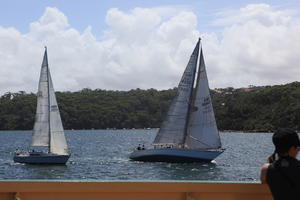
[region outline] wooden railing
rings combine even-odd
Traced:
[[[53,181],[49,180],[43,181],[28,181],[0,181],[0,200],[97,200],[101,199],[108,200],[171,200],[255,200],[272,200],[270,192],[267,186],[259,183],[245,183],[223,182],[208,182],[186,181],[178,182],[170,181]]]

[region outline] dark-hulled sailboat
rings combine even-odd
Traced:
[[[132,153],[130,155],[130,159],[138,161],[161,162],[210,162],[224,151],[221,147],[221,142],[215,118],[209,90],[208,82],[205,65],[203,57],[202,46],[200,52],[199,66],[197,73],[197,64],[200,46],[200,38],[193,52],[179,84],[176,96],[175,97],[172,102],[165,118],[153,143],[152,147],[146,149],[138,148]],[[197,75],[196,86],[194,87],[196,76],[196,71]]]
[[[37,106],[35,120],[31,142],[31,150],[26,152],[17,150],[14,155],[14,161],[19,163],[40,164],[65,164],[68,160],[70,156],[68,149],[66,140],[57,102],[49,69],[48,64],[47,51],[46,46],[42,64],[39,82],[37,97]],[[45,151],[41,151],[41,149],[46,148],[48,149]]]

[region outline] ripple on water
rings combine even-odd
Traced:
[[[165,163],[153,163],[133,161],[129,160],[129,155],[138,144],[145,142],[149,144],[154,140],[157,129],[153,130],[104,130],[66,131],[66,135],[70,150],[72,154],[66,166],[50,166],[28,165],[13,162],[13,153],[16,148],[27,149],[31,135],[31,131],[0,131],[0,179],[82,179],[105,180],[222,180],[237,181],[244,180],[249,181],[258,179],[261,165],[265,162],[266,158],[272,153],[273,149],[271,141],[271,134],[252,134],[230,133],[221,133],[222,143],[227,150],[211,163],[191,163],[187,164]]]

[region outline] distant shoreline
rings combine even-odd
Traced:
[[[250,133],[273,133],[273,131],[269,130],[220,130],[218,131],[225,132],[235,132]]]
[[[220,130],[218,131],[225,132],[235,132],[250,133],[274,133],[275,130]],[[300,133],[300,130],[294,130],[298,133]]]
[[[170,103],[176,94],[176,88],[159,91],[155,89],[134,89],[127,91],[112,91],[100,89],[93,90],[86,88],[76,92],[58,92],[56,94],[64,129],[66,130],[95,129],[129,129],[137,128],[146,129],[152,127],[159,127],[167,113]],[[211,99],[216,119],[217,126],[220,131],[229,132],[242,132],[255,133],[272,132],[279,127],[292,127],[299,131],[300,129],[300,100],[300,82],[295,82],[284,85],[268,86],[253,86],[246,88],[220,88],[211,90]],[[27,94],[21,91],[17,93],[7,93],[0,97],[0,130],[31,130],[33,127],[36,109],[36,94]]]
[[[130,128],[128,129],[124,128],[118,129],[112,128],[109,128],[105,129],[66,129],[63,131],[92,131],[103,130],[101,131],[110,130],[114,131],[123,130],[159,130],[159,128]],[[274,133],[274,131],[268,130],[219,130],[219,132],[232,133],[265,133]],[[1,131],[33,131],[31,130],[0,130]],[[294,130],[298,133],[300,133],[300,130]]]

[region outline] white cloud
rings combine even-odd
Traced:
[[[217,15],[219,18],[215,20],[213,24],[218,25],[229,25],[240,23],[242,24],[248,21],[255,21],[260,23],[264,25],[265,26],[269,26],[275,24],[284,24],[289,21],[291,17],[288,15],[292,14],[291,10],[274,10],[270,5],[266,4],[250,4],[245,7],[241,8],[238,10],[228,10],[217,13]]]
[[[109,9],[105,20],[110,28],[104,31],[103,41],[97,40],[91,31],[92,27],[88,27],[82,33],[69,25],[67,17],[56,8],[47,8],[39,20],[30,24],[30,30],[26,35],[13,28],[0,27],[0,93],[19,91],[36,92],[44,46],[48,46],[49,63],[55,88],[60,91],[79,90],[85,87],[93,88],[126,90],[136,88],[152,88],[162,89],[176,86],[185,67],[196,42],[200,34],[197,28],[197,18],[194,12],[170,7],[161,7],[157,8],[136,8],[126,13],[116,8]],[[213,23],[224,29],[218,34],[211,32],[201,34],[208,73],[211,87],[219,87],[275,84],[296,81],[300,75],[298,64],[300,60],[299,44],[300,22],[289,11],[277,10],[266,4],[253,4],[237,10],[219,14],[220,18],[216,19]]]
[[[207,55],[212,65],[220,71],[224,72],[222,76],[213,76],[213,85],[220,87],[227,85],[237,87],[251,85],[267,85],[280,84],[299,80],[300,70],[298,64],[300,61],[300,50],[299,48],[300,40],[298,36],[300,33],[300,20],[292,17],[290,12],[286,11],[279,11],[266,4],[257,4],[255,5],[249,5],[237,11],[233,12],[229,16],[223,15],[221,19],[216,20],[216,24],[225,26],[222,32],[222,37],[219,41],[216,51],[211,53],[216,53],[215,57]]]
[[[5,47],[19,46],[18,51],[0,47],[0,55],[8,57],[0,61],[2,71],[1,76],[7,77],[7,74],[11,74],[9,81],[5,79],[0,86],[0,92],[25,90],[26,91],[36,91],[44,45],[48,45],[48,58],[54,84],[56,90],[64,91],[69,90],[79,90],[85,87],[107,89],[116,89],[120,90],[136,88],[168,88],[176,86],[177,82],[186,63],[197,36],[196,25],[196,17],[193,13],[184,11],[175,11],[169,7],[152,9],[136,8],[129,12],[124,12],[114,8],[107,11],[106,21],[111,29],[105,31],[105,38],[98,42],[91,32],[91,26],[82,33],[69,26],[67,18],[62,12],[55,8],[46,8],[45,12],[39,20],[30,24],[30,32],[24,35],[14,29],[4,28],[0,29],[0,46]],[[175,23],[179,18],[181,23]],[[191,19],[193,24],[188,24]]]

